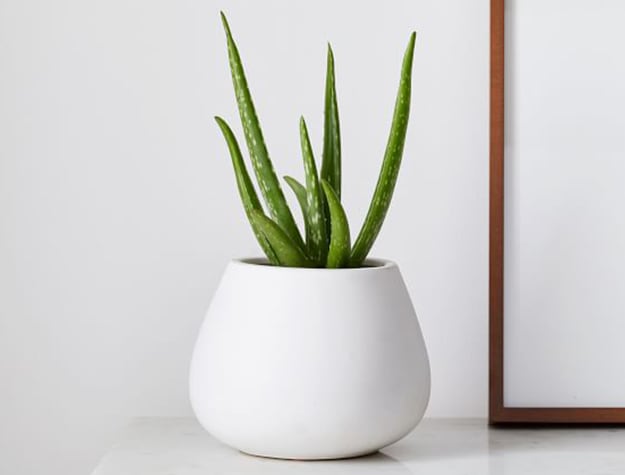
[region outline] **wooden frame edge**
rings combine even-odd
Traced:
[[[490,158],[489,231],[489,421],[493,423],[501,421],[504,410],[503,402],[503,249],[504,217],[503,213],[504,195],[504,156],[504,0],[491,0],[490,39]]]
[[[592,425],[620,425],[625,424],[625,409],[619,408],[606,408],[566,407],[562,408],[554,407],[536,408],[532,407],[522,408],[511,408],[503,407],[498,412],[490,414],[489,423],[493,425],[548,424],[558,425],[567,424]]]

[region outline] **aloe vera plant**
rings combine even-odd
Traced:
[[[377,237],[389,208],[401,164],[410,111],[412,67],[416,34],[412,32],[403,58],[400,80],[391,127],[381,169],[367,215],[352,248],[348,219],[341,202],[341,142],[333,50],[328,43],[326,71],[322,163],[318,172],[307,127],[304,118],[300,118],[300,137],[305,179],[303,184],[292,177],[285,175],[284,180],[293,192],[300,206],[305,228],[303,239],[285,197],[268,153],[239,52],[225,15],[220,13],[226,36],[230,67],[237,104],[252,167],[268,212],[265,212],[248,171],[235,135],[224,119],[215,117],[224,136],[231,158],[241,200],[255,236],[271,264],[292,267],[318,267],[337,268],[362,266]]]

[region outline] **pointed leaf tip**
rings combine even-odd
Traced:
[[[410,36],[409,42],[407,50],[408,51],[409,51],[411,55],[413,51],[415,46],[416,40],[416,31],[413,31]]]
[[[220,15],[222,23],[223,26],[227,36],[230,37],[231,35],[229,24],[225,15],[223,11],[220,11]]]

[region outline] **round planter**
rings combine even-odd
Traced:
[[[353,457],[373,452],[400,439],[414,428],[423,417],[430,395],[430,371],[427,352],[416,315],[397,265],[391,261],[368,260],[368,267],[353,269],[319,269],[287,268],[264,265],[261,259],[232,260],[228,265],[199,333],[192,360],[190,374],[190,399],[195,414],[204,428],[223,443],[250,454],[278,458],[314,460]]]

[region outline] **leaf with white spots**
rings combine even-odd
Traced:
[[[396,99],[392,123],[381,170],[371,203],[362,227],[351,252],[349,266],[356,267],[361,265],[369,252],[379,232],[389,207],[396,182],[402,158],[410,110],[411,87],[412,65],[416,34],[413,32],[404,55],[399,88]]]
[[[281,266],[288,267],[308,267],[310,264],[305,254],[277,224],[261,212],[254,210],[251,213],[251,219],[260,230],[263,235],[267,239],[276,255]]]
[[[327,238],[326,221],[323,192],[321,188],[307,128],[303,116],[300,120],[300,134],[302,154],[303,155],[306,180],[306,187],[307,195],[306,206],[309,228],[310,240],[307,244],[309,252],[310,258],[321,266],[325,264],[328,242]]]
[[[230,67],[237,103],[246,141],[257,180],[263,196],[271,215],[279,225],[290,237],[295,243],[303,249],[304,243],[287,203],[270,159],[248,85],[239,52],[233,38],[225,15],[221,12],[221,17],[227,40]]]
[[[340,200],[341,194],[341,145],[339,119],[335,81],[334,56],[330,44],[328,44],[327,57],[327,65],[325,91],[323,147],[321,173],[320,171],[321,178],[325,180],[330,184]],[[326,226],[327,234],[330,235],[330,224],[328,220]],[[326,204],[325,209],[327,215],[329,211]]]
[[[214,117],[222,132],[228,146],[239,192],[245,211],[254,233],[261,247],[271,263],[275,265],[279,265],[278,258],[265,237],[261,232],[259,227],[251,217],[253,211],[263,212],[262,206],[258,198],[242,157],[239,145],[234,134],[228,124],[221,117]]]
[[[284,179],[289,186],[292,190],[295,195],[300,206],[305,227],[306,241],[308,243],[310,243],[312,239],[310,233],[311,232],[310,217],[308,212],[307,199],[307,192],[305,186],[298,181],[294,178],[289,176],[285,176]]]

